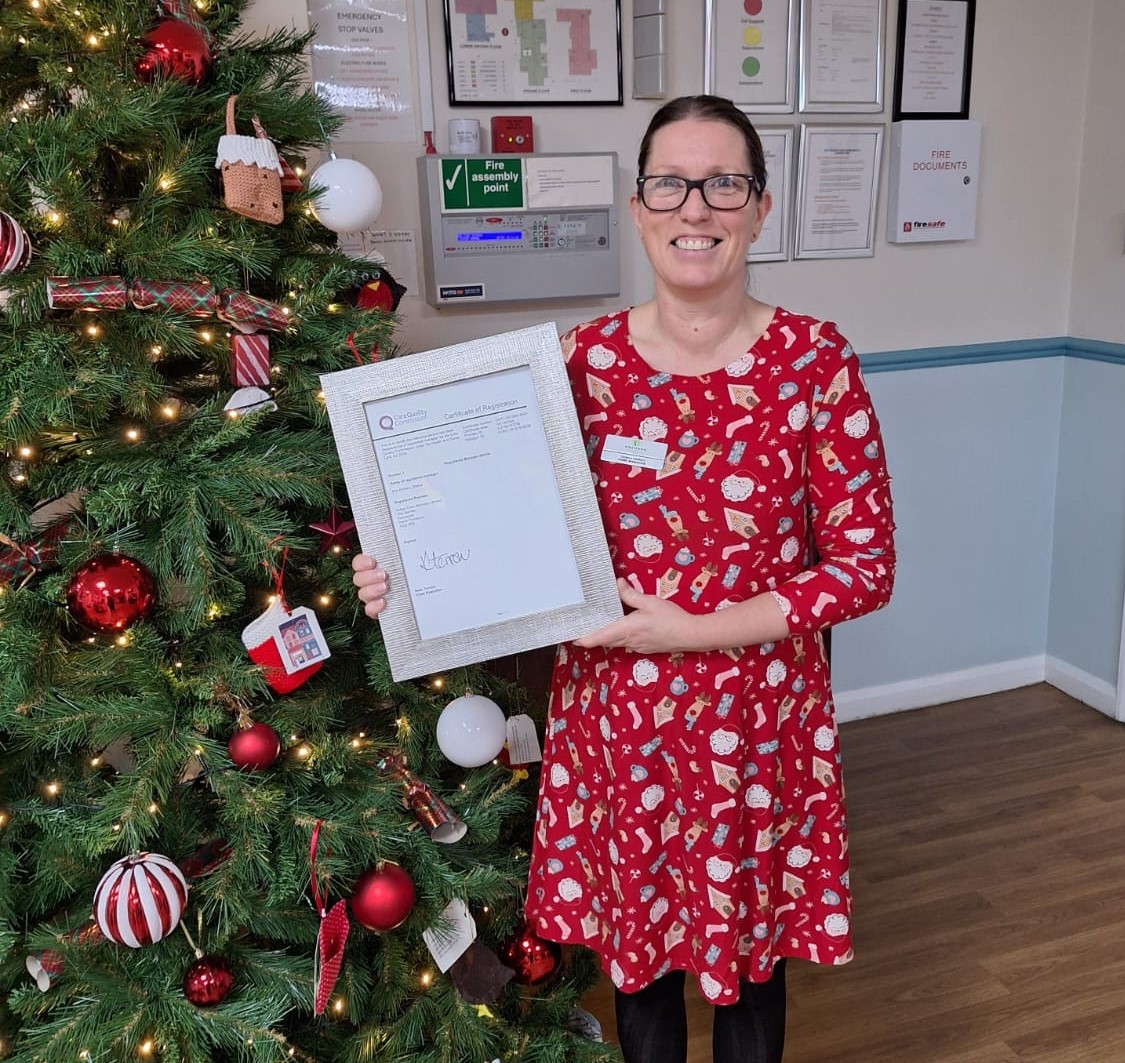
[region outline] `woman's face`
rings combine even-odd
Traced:
[[[629,204],[642,241],[657,278],[670,288],[701,294],[736,286],[744,287],[746,249],[759,232],[771,205],[770,193],[753,194],[746,206],[738,210],[714,210],[705,203],[700,189],[691,189],[683,205],[676,210],[655,212],[646,208],[635,193]],[[662,127],[653,137],[644,175],[672,175],[694,180],[721,174],[747,174],[752,171],[746,142],[739,130],[722,121],[688,118]]]

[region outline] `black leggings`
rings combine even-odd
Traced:
[[[769,981],[762,983],[742,981],[739,1002],[729,1005],[716,1005],[713,1010],[713,1063],[781,1063],[784,1044],[786,1003],[785,960],[779,960]],[[675,970],[639,992],[631,993],[615,992],[615,1006],[619,1041],[626,1063],[687,1063],[687,1025],[684,995],[685,972]]]

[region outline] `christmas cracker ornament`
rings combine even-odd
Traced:
[[[220,295],[219,317],[240,331],[249,334],[261,329],[285,332],[289,326],[289,320],[280,304],[236,289],[225,289]]]
[[[129,288],[129,299],[134,308],[142,310],[165,310],[203,318],[216,316],[220,304],[218,294],[213,286],[207,282],[172,281],[139,279],[133,281]]]
[[[402,786],[404,793],[403,804],[413,812],[417,820],[426,830],[432,840],[439,843],[450,844],[460,840],[468,830],[467,826],[452,810],[425,782],[408,770],[400,760],[390,757],[379,760],[377,767]]]
[[[48,306],[52,309],[80,309],[88,311],[121,310],[127,306],[128,288],[122,277],[109,274],[109,276],[77,277],[50,276],[46,280]]]

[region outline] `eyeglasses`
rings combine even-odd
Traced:
[[[642,176],[637,178],[638,193],[643,206],[653,211],[671,211],[680,208],[686,201],[692,189],[698,188],[706,205],[715,210],[737,210],[746,206],[755,190],[760,190],[760,180],[753,174],[717,174],[704,179],[690,180],[679,176],[667,175]]]

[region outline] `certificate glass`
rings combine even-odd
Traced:
[[[883,85],[885,0],[802,0],[800,47],[799,105],[802,112],[880,112],[883,108]]]
[[[883,126],[817,126],[803,125],[801,131],[797,201],[796,237],[794,258],[799,259],[871,257],[874,253],[874,233]]]
[[[899,0],[893,115],[894,121],[916,119],[964,119],[968,117],[976,0]]]
[[[704,72],[706,91],[728,98],[744,109],[757,113],[793,113],[795,105],[794,78],[797,35],[797,0],[706,0]]]
[[[757,240],[751,245],[746,257],[748,262],[785,261],[789,256],[791,203],[792,199],[792,168],[794,131],[792,127],[779,128],[758,128],[765,156],[768,179],[767,187],[772,197],[772,206]]]
[[[322,376],[321,380],[362,548],[387,570],[391,589],[380,621],[393,679],[398,681],[574,638],[621,617],[622,610],[554,324],[546,325]]]

